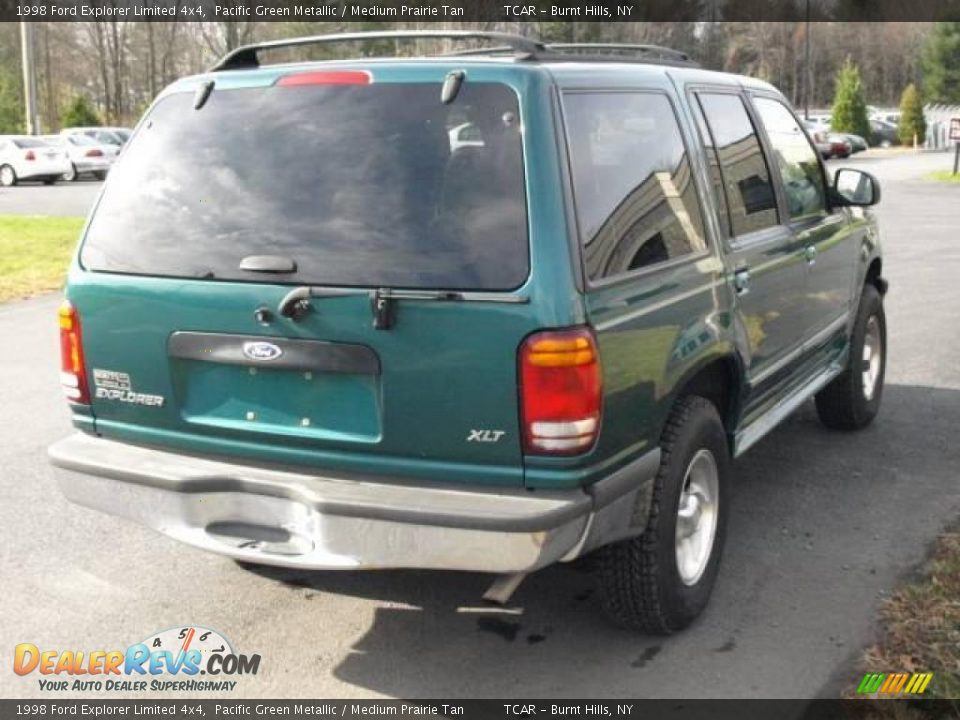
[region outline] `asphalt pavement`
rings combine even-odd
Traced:
[[[0,617],[0,697],[41,696],[35,675],[23,679],[10,672],[12,647],[24,641],[59,650],[124,648],[161,629],[193,623],[216,628],[242,652],[262,655],[260,674],[240,679],[236,697],[720,697],[810,697],[833,694],[847,681],[850,661],[873,639],[877,604],[924,556],[937,531],[960,514],[960,447],[955,439],[960,420],[960,343],[956,308],[960,306],[960,186],[936,185],[920,179],[927,171],[949,164],[947,156],[902,156],[848,161],[877,174],[884,186],[880,215],[888,279],[889,362],[883,407],[875,424],[859,434],[827,431],[808,404],[737,462],[727,549],[715,593],[706,614],[691,629],[670,638],[653,638],[617,629],[602,619],[590,575],[580,567],[553,566],[526,579],[505,613],[486,611],[479,600],[489,578],[469,573],[400,571],[307,573],[263,568],[252,570],[180,544],[124,521],[70,505],[57,492],[45,457],[45,446],[70,432],[67,409],[59,394],[55,313],[58,298],[52,296],[1,306],[0,415],[0,572],[4,610]]]
[[[10,188],[0,187],[0,215],[45,215],[71,217],[85,217],[96,200],[103,183],[87,176],[83,176],[74,182],[61,181],[49,187],[40,183],[26,182]]]

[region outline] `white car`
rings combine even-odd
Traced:
[[[111,145],[119,148],[123,146],[129,138],[132,131],[126,128],[114,127],[71,127],[60,130],[61,135],[70,135],[79,134],[87,136],[102,145]]]
[[[0,136],[0,185],[10,187],[24,180],[36,180],[52,185],[63,175],[71,170],[71,163],[65,151],[50,145],[37,137],[25,136]]]
[[[70,134],[67,135],[44,136],[44,140],[53,146],[63,149],[67,154],[71,162],[71,170],[63,175],[63,179],[67,181],[74,181],[82,174],[90,173],[102,181],[119,154],[119,148],[114,145],[104,145],[83,134]]]

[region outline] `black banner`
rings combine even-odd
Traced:
[[[417,718],[448,718],[452,720],[517,720],[569,717],[589,720],[808,720],[910,718],[939,720],[959,717],[955,704],[947,701],[887,700],[618,700],[614,701],[600,700],[382,700],[135,700],[89,699],[85,700],[0,700],[0,718],[7,720],[18,718],[200,718],[207,720],[234,720],[238,718],[290,718],[294,720],[349,720],[376,717]]]
[[[584,0],[528,0],[516,4],[511,0],[411,0],[407,3],[391,0],[141,0],[0,0],[0,21],[94,21],[98,20],[207,22],[222,21],[427,22],[707,22],[730,21],[921,21],[960,20],[960,0],[757,0],[624,0],[607,3]]]

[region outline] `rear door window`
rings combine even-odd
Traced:
[[[529,273],[526,203],[518,102],[515,92],[503,84],[466,81],[453,104],[442,104],[440,83],[374,83],[361,85],[294,85],[213,91],[204,107],[194,110],[194,93],[177,93],[159,101],[112,171],[82,247],[81,262],[89,269],[121,273],[344,286],[510,290],[522,285]],[[296,263],[296,273],[266,276],[239,270],[241,259],[253,255],[279,255]],[[467,138],[451,130],[468,124]]]
[[[735,94],[703,92],[696,95],[706,119],[721,169],[733,236],[741,236],[779,225],[776,198],[768,169],[758,136],[740,96]]]
[[[687,153],[672,105],[664,94],[638,92],[578,92],[566,94],[563,101],[570,152],[574,191],[587,277],[595,281],[616,276],[701,251],[705,248],[703,224]]]

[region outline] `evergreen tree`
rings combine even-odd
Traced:
[[[924,70],[924,90],[929,102],[951,104],[960,103],[960,22],[937,22],[926,44],[923,60]]]
[[[0,65],[0,134],[17,134],[23,132],[24,112],[20,87],[16,74]]]
[[[865,138],[870,136],[870,127],[863,87],[859,71],[856,65],[848,58],[837,75],[835,97],[833,105],[831,123],[833,131],[859,135]]]
[[[98,126],[102,124],[100,119],[87,98],[83,95],[77,95],[66,107],[62,115],[62,127],[79,127]]]
[[[901,143],[905,145],[912,145],[915,135],[919,144],[924,143],[926,126],[923,108],[923,100],[915,85],[911,83],[903,92],[900,105],[901,117],[898,132]]]

